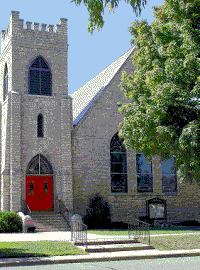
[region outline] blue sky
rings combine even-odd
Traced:
[[[165,0],[147,0],[147,5],[143,10],[141,16],[137,18],[130,5],[125,3],[124,0],[120,1],[118,8],[115,10],[115,14],[109,14],[108,8],[105,9],[104,16],[105,23],[102,30],[99,31],[95,30],[92,36],[87,32],[87,28],[89,15],[86,7],[82,4],[77,7],[74,3],[70,3],[71,0],[47,1],[43,0],[41,1],[37,0],[31,1],[10,0],[4,3],[0,18],[0,30],[6,30],[9,23],[11,9],[20,12],[19,18],[24,20],[24,26],[26,21],[57,25],[60,18],[68,18],[68,42],[69,46],[68,65],[69,94],[71,94],[95,76],[118,58],[130,48],[130,42],[131,36],[128,30],[128,28],[135,19],[147,19],[149,25],[154,19],[151,6],[159,6],[163,4]]]

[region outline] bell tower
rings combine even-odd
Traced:
[[[0,80],[0,92],[1,108],[0,112],[1,126],[1,144],[0,148],[1,152],[0,159],[1,157],[1,211],[23,211],[24,207],[27,203],[27,192],[28,188],[27,175],[28,171],[29,180],[32,172],[34,179],[38,179],[34,184],[31,181],[31,193],[33,196],[32,201],[36,201],[40,206],[40,200],[46,201],[44,195],[52,191],[52,202],[51,207],[47,209],[53,211],[57,211],[59,201],[62,201],[68,210],[72,210],[73,206],[72,187],[71,135],[72,124],[72,100],[68,95],[68,75],[67,68],[68,54],[67,31],[67,19],[61,18],[60,23],[55,26],[55,32],[53,25],[42,24],[39,30],[39,23],[33,23],[33,29],[31,22],[26,22],[26,27],[24,27],[24,21],[19,18],[19,12],[12,10],[9,25],[6,31],[1,32]],[[39,177],[49,177],[47,169],[45,172],[45,162],[51,167],[52,187],[48,187],[48,181],[44,182],[45,184],[44,193],[42,184],[37,184]],[[31,163],[38,156],[37,162]],[[40,160],[44,161],[44,165],[40,164]],[[37,166],[40,166],[41,170],[36,170]],[[32,168],[31,172],[28,168]],[[41,190],[38,190],[39,185]]]

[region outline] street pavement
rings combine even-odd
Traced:
[[[168,258],[162,258],[139,260],[129,260],[113,261],[97,262],[93,262],[83,263],[85,262],[78,263],[58,264],[46,265],[18,266],[16,270],[67,270],[123,270],[162,270],[186,270],[184,269],[196,270],[200,269],[200,257],[196,256],[197,257],[190,257]],[[0,268],[3,270],[13,270],[13,266]]]
[[[149,250],[125,251],[112,252],[92,253],[86,255],[71,255],[63,256],[41,257],[17,258],[0,258],[0,267],[19,266],[39,265],[62,264],[67,264],[93,262],[103,262],[134,260],[170,258],[175,257],[187,257],[200,256],[200,249],[190,250],[179,250],[161,251],[154,249]],[[71,241],[71,232],[44,232],[42,233],[12,233],[0,234],[1,237],[0,242],[30,241],[42,241],[46,240],[53,241]],[[128,236],[102,236],[88,233],[88,240],[96,240],[94,241],[103,240],[111,240],[128,239]],[[189,234],[199,234],[200,232],[195,232]],[[151,237],[155,237],[152,234]]]

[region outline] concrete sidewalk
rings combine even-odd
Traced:
[[[87,255],[76,255],[44,257],[15,258],[4,258],[0,259],[0,267],[11,266],[36,265],[54,264],[69,263],[91,262],[98,261],[107,261],[128,260],[132,260],[151,259],[156,258],[177,257],[196,256],[200,256],[200,249],[190,250],[159,251],[159,250],[154,249],[152,250],[123,251],[113,252],[91,253]],[[0,234],[0,242],[30,241],[45,241],[43,240],[52,241],[71,241],[71,232],[65,232],[54,232],[32,233],[20,233]],[[128,236],[102,236],[88,233],[88,241],[109,240],[117,240],[128,239]],[[200,232],[194,233],[191,234],[199,234]],[[152,238],[155,235],[151,235]]]

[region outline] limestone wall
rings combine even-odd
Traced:
[[[1,40],[0,73],[0,89],[2,105],[2,142],[1,172],[3,173],[4,167],[8,166],[8,178],[5,185],[9,186],[9,180],[12,184],[12,190],[8,192],[10,204],[6,207],[16,209],[15,205],[20,206],[20,201],[25,199],[25,178],[27,166],[31,159],[39,153],[43,154],[49,161],[52,165],[54,172],[54,206],[57,199],[62,199],[68,209],[72,209],[72,176],[71,153],[72,105],[72,101],[68,94],[68,79],[67,66],[68,54],[67,31],[67,19],[60,18],[60,24],[55,26],[55,32],[53,25],[49,25],[47,30],[45,24],[33,23],[33,30],[30,22],[26,22],[26,30],[23,24],[23,20],[19,18],[19,12],[12,11],[9,25],[6,31],[2,31]],[[33,95],[29,94],[29,68],[31,64],[38,56],[42,56],[49,66],[52,76],[52,96]],[[8,75],[9,81],[8,94],[4,103],[3,100],[3,79],[5,66],[6,62],[8,67]],[[39,113],[43,114],[44,124],[44,138],[37,137],[37,118]],[[11,106],[11,92],[12,90],[13,118],[13,123],[11,123],[10,111],[6,106]],[[12,133],[12,142],[10,141],[9,132]],[[10,154],[10,148],[12,151],[12,158]]]
[[[178,186],[178,192],[170,194],[162,194],[162,182],[161,161],[158,156],[152,157],[153,189],[153,193],[137,193],[137,186],[136,161],[136,156],[133,150],[127,149],[128,193],[121,193],[115,194],[111,193],[110,158],[110,142],[113,136],[118,130],[118,126],[124,117],[118,113],[117,101],[125,102],[124,94],[120,89],[121,69],[104,90],[98,99],[93,104],[86,115],[74,129],[73,134],[73,173],[74,211],[84,216],[90,197],[98,192],[108,201],[111,209],[111,216],[113,221],[122,221],[126,222],[129,220],[133,222],[134,218],[138,218],[146,215],[146,201],[153,198],[158,198],[166,200],[167,214],[168,222],[172,222],[191,219],[195,219],[198,215],[200,194],[198,186]],[[133,74],[132,62],[130,57],[122,69]]]

